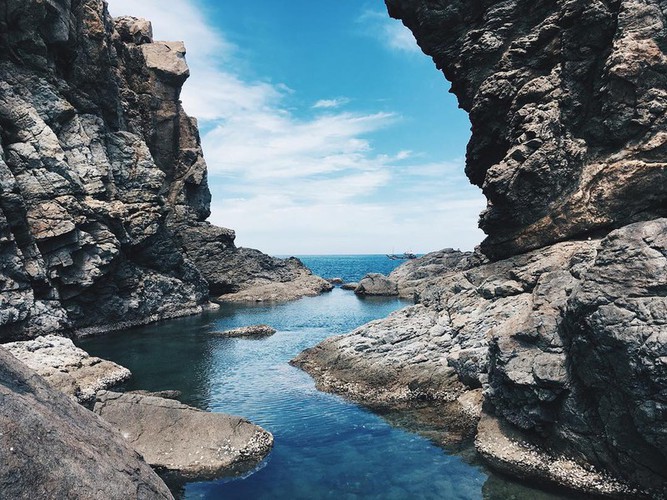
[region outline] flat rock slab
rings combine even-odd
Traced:
[[[622,483],[608,475],[591,467],[584,467],[571,459],[552,455],[539,448],[523,436],[519,430],[506,424],[500,419],[483,412],[478,425],[475,447],[485,460],[496,469],[515,477],[547,481],[587,493],[615,498],[641,498],[640,492]]]
[[[138,499],[174,499],[163,482],[113,427],[53,387],[5,350],[0,348],[0,497],[4,499],[62,499],[79,500],[100,499],[115,500]]]
[[[4,344],[3,347],[33,370],[46,379],[52,386],[73,398],[80,403],[85,403],[93,401],[97,391],[107,389],[124,381],[131,377],[131,371],[115,363],[92,356],[76,346],[70,339],[53,335],[48,335],[33,340],[16,342]]]
[[[277,331],[273,328],[264,324],[254,325],[227,330],[219,332],[215,332],[215,335],[225,337],[235,338],[238,337],[264,337],[272,335]]]
[[[94,411],[122,433],[129,444],[143,456],[147,463],[184,479],[208,479],[239,474],[249,470],[266,457],[273,445],[273,437],[270,433],[240,417],[202,411],[172,400],[136,394],[122,394],[104,391],[98,394]]]

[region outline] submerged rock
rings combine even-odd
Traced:
[[[270,433],[240,417],[201,411],[173,400],[135,394],[121,394],[109,392],[101,392],[93,410],[118,430],[132,447],[138,451],[151,466],[189,480],[208,479],[237,474],[250,470],[268,455],[273,445],[273,437]]]
[[[1,497],[9,499],[57,499],[88,500],[95,497],[113,500],[140,499],[173,499],[171,493],[162,481],[141,458],[110,425],[54,388],[6,351],[0,347],[0,462],[0,483]]]
[[[128,369],[109,361],[95,357],[76,347],[70,339],[52,335],[49,335],[28,341],[22,341],[4,344],[4,348],[34,371],[43,377],[56,389],[70,396],[80,403],[89,403],[93,401],[97,391],[107,389],[125,381],[131,377],[131,373]]]
[[[264,337],[272,335],[277,331],[273,328],[264,324],[255,325],[237,328],[214,333],[214,335],[225,337]]]

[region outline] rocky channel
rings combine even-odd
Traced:
[[[444,251],[410,263],[391,274],[392,292],[414,297],[416,304],[346,335],[329,339],[301,354],[292,362],[313,375],[319,387],[377,408],[428,402],[447,405],[441,420],[469,418],[478,452],[492,467],[516,477],[557,484],[583,492],[621,498],[666,498],[667,494],[667,221],[666,140],[667,38],[665,2],[632,0],[605,1],[577,0],[539,1],[385,0],[391,16],[401,19],[452,85],[461,107],[469,112],[473,134],[468,147],[466,172],[472,183],[481,187],[489,202],[480,222],[488,237],[473,255]],[[481,403],[471,406],[480,390]]]

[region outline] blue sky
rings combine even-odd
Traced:
[[[134,15],[152,20],[156,40],[185,40],[192,75],[181,94],[186,111],[198,118],[213,198],[211,222],[237,230],[237,246],[253,247],[274,255],[287,254],[425,252],[447,247],[470,249],[484,237],[477,227],[477,218],[485,203],[479,190],[469,184],[463,172],[465,149],[469,136],[469,120],[448,91],[449,85],[400,22],[388,18],[383,1],[346,0],[141,0],[109,0],[111,15]]]

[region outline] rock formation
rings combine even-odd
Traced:
[[[184,405],[174,400],[137,394],[122,394],[102,391],[93,410],[119,431],[132,447],[138,451],[150,465],[183,479],[195,480],[210,479],[246,472],[256,466],[271,450],[274,437],[268,432],[242,418],[223,414],[206,412]]]
[[[254,325],[227,330],[219,332],[214,332],[213,335],[230,338],[247,337],[255,337],[260,338],[270,336],[276,333],[276,330],[268,325],[264,324],[257,324],[259,325]]]
[[[417,304],[345,336],[329,339],[293,360],[316,378],[318,386],[372,405],[392,405],[428,401],[449,404],[444,421],[457,411],[479,421],[475,446],[490,465],[515,476],[553,482],[584,491],[618,497],[667,497],[667,218],[667,174],[664,161],[667,73],[663,51],[667,44],[664,3],[652,0],[573,0],[543,1],[386,0],[390,15],[401,19],[449,80],[461,106],[470,113],[473,134],[468,149],[466,171],[472,182],[480,186],[490,202],[480,222],[488,236],[480,248],[490,261],[475,255],[430,270],[425,266],[415,285]],[[468,395],[482,389],[484,407],[470,412]],[[396,281],[420,275],[418,269],[396,270]]]
[[[667,215],[665,203],[665,168],[667,89],[663,48],[666,38],[664,4],[657,0],[562,0],[556,1],[510,0],[500,2],[455,0],[386,0],[390,15],[400,19],[412,30],[422,50],[431,57],[450,82],[461,107],[469,113],[473,134],[468,146],[466,172],[472,182],[482,188],[489,202],[480,225],[489,236],[482,245],[486,256],[500,258],[562,240],[620,226],[633,222]]]
[[[76,347],[70,339],[53,335],[48,335],[32,340],[7,343],[2,346],[28,367],[44,378],[51,386],[70,396],[79,403],[86,404],[94,402],[96,392],[110,388],[131,378],[131,373],[128,369],[110,361],[91,356],[81,349]]]
[[[43,499],[66,498],[76,500],[103,498],[112,500],[139,499],[173,499],[172,495],[163,482],[141,458],[109,424],[53,388],[10,354],[0,348],[0,450],[0,494],[6,499]]]
[[[396,282],[379,273],[370,273],[360,280],[360,281],[355,289],[355,294],[365,296],[398,296],[398,287]]]
[[[281,263],[257,252],[239,251],[234,245],[234,232],[205,222],[209,214],[210,196],[196,121],[185,114],[179,100],[181,88],[189,74],[182,42],[154,42],[149,21],[126,17],[112,20],[102,0],[3,1],[0,11],[0,341],[57,332],[91,333],[198,312],[208,303],[209,291],[216,295],[249,287],[253,277],[240,269],[252,269],[262,262],[262,280],[291,281],[295,275],[307,275],[308,293],[316,293],[318,281],[298,262]],[[212,269],[211,262],[231,261],[226,269]]]

